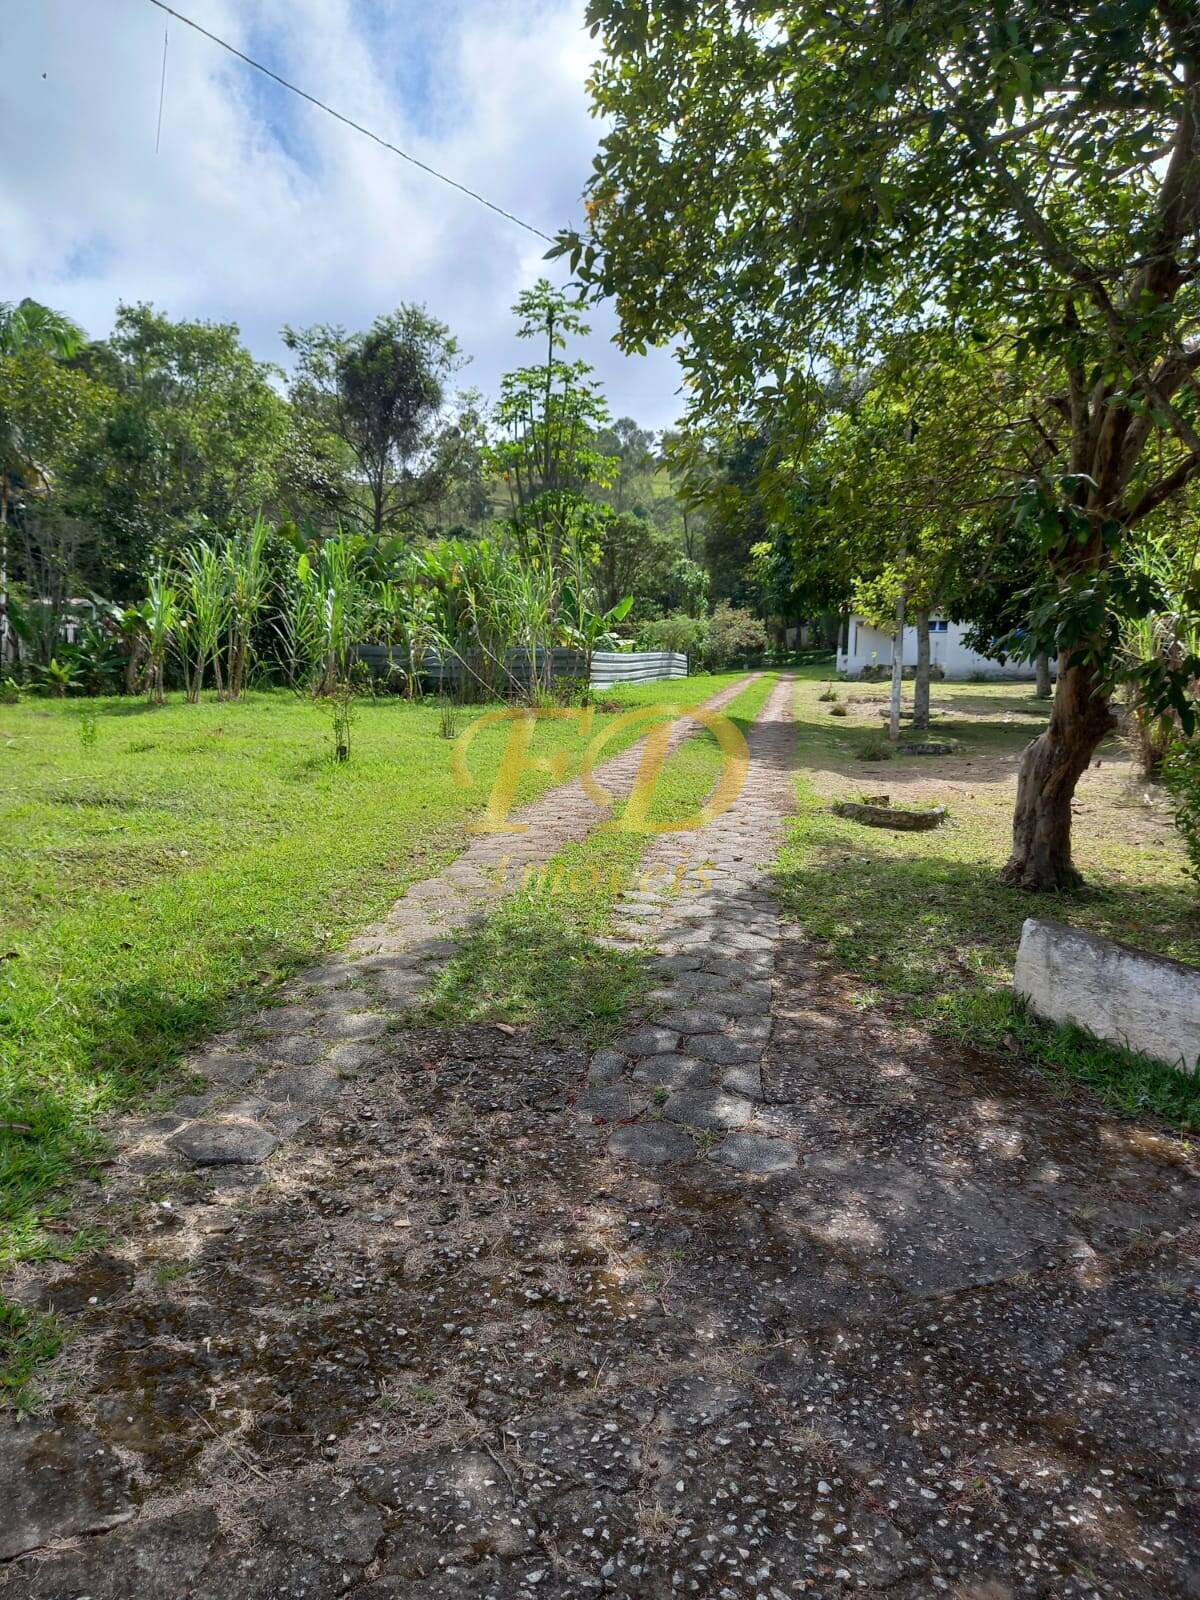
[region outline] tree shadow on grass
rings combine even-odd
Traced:
[[[245,970],[237,970],[224,982],[213,982],[190,992],[149,978],[108,984],[90,994],[73,1039],[66,1042],[69,1059],[60,1058],[36,1072],[22,1070],[23,1056],[37,1045],[18,1027],[7,1028],[0,1016],[0,1042],[14,1066],[0,1075],[0,1260],[5,1256],[5,1233],[25,1253],[37,1239],[40,1218],[58,1208],[53,1192],[89,1173],[108,1151],[96,1124],[96,1114],[121,1109],[167,1088],[179,1089],[179,1060],[188,1051],[262,997],[247,994]],[[270,950],[272,977],[299,968],[312,952]]]
[[[1200,1126],[1200,1084],[1171,1068],[1091,1038],[1078,1029],[1055,1028],[1036,1023],[1013,998],[1010,985],[1023,921],[1032,916],[1047,918],[1181,959],[1196,959],[1200,945],[1183,931],[1196,925],[1194,892],[1187,886],[1095,885],[1070,893],[1038,897],[1000,883],[993,864],[953,860],[931,847],[908,854],[891,854],[851,835],[830,817],[812,815],[802,818],[781,862],[776,882],[783,906],[809,935],[823,942],[839,964],[882,992],[901,999],[912,1013],[986,1048],[1017,1048],[1047,1070],[1066,1073],[1098,1090],[1110,1106],[1122,1112],[1150,1111],[1185,1129]]]

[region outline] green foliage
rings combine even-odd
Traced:
[[[31,664],[28,673],[29,682],[35,690],[61,699],[81,687],[82,675],[76,662],[67,655],[62,660],[53,656],[46,665]]]
[[[77,355],[85,340],[82,329],[67,316],[27,297],[18,303],[0,302],[0,356],[18,356],[34,350],[65,360]]]
[[[768,642],[766,632],[760,620],[748,611],[734,608],[725,600],[717,605],[708,621],[708,637],[704,652],[705,665],[711,670],[719,671],[740,658],[758,656],[766,650]]]
[[[609,420],[605,400],[590,367],[583,360],[567,361],[561,356],[569,337],[580,337],[589,331],[580,313],[580,301],[543,279],[519,296],[514,309],[518,319],[518,336],[544,343],[544,360],[504,375],[496,415],[500,435],[487,451],[487,465],[505,484],[509,492],[512,528],[519,547],[526,555],[544,546],[554,553],[570,540],[595,534],[601,520],[586,490],[611,483],[617,463],[600,450],[596,434]]]
[[[708,643],[708,624],[706,619],[682,614],[675,614],[643,624],[638,633],[637,646],[639,650],[676,652],[688,655],[690,661],[703,659]]]
[[[370,329],[357,335],[329,325],[284,330],[285,342],[297,359],[289,396],[310,455],[332,465],[326,497],[333,512],[378,537],[385,531],[408,532],[419,526],[420,515],[442,497],[464,436],[446,414],[446,383],[461,364],[458,346],[449,329],[417,305],[401,305],[395,312],[378,317]],[[338,474],[339,445],[353,470]]]
[[[116,692],[121,688],[125,665],[125,652],[120,637],[111,626],[101,622],[90,622],[83,627],[75,644],[64,647],[64,653],[77,667],[79,687],[85,694],[98,695]]]
[[[74,503],[99,531],[106,545],[107,593],[114,598],[128,598],[155,552],[169,555],[196,537],[208,537],[251,519],[274,491],[288,432],[288,408],[273,386],[276,369],[255,361],[242,346],[236,325],[172,320],[146,305],[121,305],[111,340],[84,353],[85,370],[116,392],[98,447],[79,462],[75,475]]]
[[[676,581],[676,564],[680,558],[674,540],[643,515],[619,511],[604,518],[598,530],[599,553],[596,568],[596,582],[602,608],[611,609],[627,594],[647,598],[668,592]]]
[[[1178,739],[1170,749],[1163,765],[1163,774],[1174,803],[1176,824],[1184,839],[1193,876],[1200,882],[1200,742],[1193,738],[1188,740]]]
[[[206,666],[211,659],[215,673],[218,697],[224,697],[219,648],[230,619],[230,599],[227,581],[227,570],[220,551],[202,539],[184,548],[179,555],[181,608],[183,613],[178,631],[180,653],[184,656],[189,701],[199,701]],[[189,653],[192,659],[190,671],[186,670]]]

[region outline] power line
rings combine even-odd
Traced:
[[[163,50],[160,83],[160,97],[157,122],[155,152],[158,156],[160,149],[161,137],[165,92],[169,21],[164,21],[164,29]]]
[[[289,81],[188,17],[175,10],[163,0],[148,0],[151,4],[208,39],[249,66],[345,125],[368,138],[393,154],[469,197],[509,221],[551,244],[556,242],[551,236],[475,191],[424,162]]]

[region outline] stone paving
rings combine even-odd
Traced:
[[[171,1163],[176,1155],[200,1167],[223,1168],[226,1183],[253,1181],[233,1168],[255,1167],[315,1117],[317,1107],[337,1094],[339,1078],[370,1069],[380,1059],[381,1039],[398,1016],[415,1006],[456,949],[461,936],[483,920],[502,894],[518,888],[528,872],[545,864],[567,845],[584,839],[607,815],[578,777],[512,814],[512,823],[524,831],[479,834],[445,871],[411,886],[383,922],[369,927],[349,942],[347,950],[297,977],[283,989],[284,1004],[263,1008],[232,1034],[220,1037],[188,1061],[189,1070],[206,1085],[201,1093],[179,1100],[172,1115],[147,1118],[138,1127],[123,1121],[115,1130],[123,1165],[143,1173]],[[596,770],[595,780],[615,801],[628,797],[643,759],[646,740],[640,740]],[[705,701],[704,710],[717,713],[758,677],[752,673]],[[685,717],[673,725],[664,750],[668,755],[701,725]]]
[[[1085,1094],[1065,1095],[1019,1061],[948,1046],[884,1010],[856,1005],[857,984],[775,912],[767,868],[790,799],[788,702],[776,691],[752,737],[747,796],[700,836],[662,836],[646,858],[665,887],[682,860],[714,862],[706,893],[631,895],[615,932],[659,947],[663,985],[646,1017],[608,1054],[492,1028],[378,1030],[357,982],[316,987],[293,1002],[338,1022],[356,1064],[338,1078],[292,1042],[310,1035],[299,1011],[256,1031],[254,1049],[277,1052],[278,1108],[308,1117],[263,1164],[194,1165],[160,1142],[112,1221],[123,1245],[67,1267],[30,1269],[23,1296],[58,1310],[74,1331],[40,1420],[0,1432],[0,1600],[543,1600],[788,1600],[863,1594],[889,1600],[1194,1600],[1200,1593],[1198,1382],[1200,1181],[1194,1150],[1154,1125],[1113,1118]]]
[[[615,914],[614,943],[653,946],[660,985],[650,996],[660,1014],[592,1058],[586,1088],[575,1100],[576,1115],[618,1125],[607,1142],[610,1156],[655,1166],[687,1160],[703,1150],[735,1170],[753,1173],[781,1171],[797,1165],[796,1148],[769,1127],[763,1105],[762,1061],[771,1032],[772,982],[781,921],[768,879],[791,802],[791,681],[779,680],[749,737],[750,759],[745,781],[732,806],[701,831],[657,834],[643,856],[638,888],[622,897]]]

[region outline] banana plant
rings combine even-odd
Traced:
[[[616,605],[604,612],[595,611],[578,590],[568,584],[563,587],[560,626],[564,641],[583,655],[585,682],[590,683],[593,657],[597,650],[616,648],[620,641],[615,632],[616,627],[627,618],[634,603],[633,595],[624,596]]]

